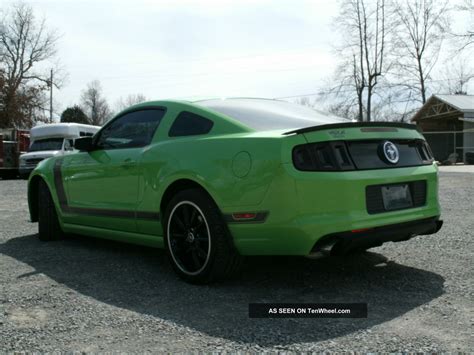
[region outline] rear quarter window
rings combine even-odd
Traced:
[[[169,137],[189,136],[196,135],[201,135],[206,134],[210,132],[214,124],[212,120],[206,118],[196,114],[190,112],[182,111],[176,118],[171,127],[169,131]]]

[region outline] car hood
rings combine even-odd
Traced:
[[[44,158],[44,159],[58,155],[61,151],[60,150],[57,150],[53,151],[36,151],[23,154],[20,157],[20,159],[27,159],[40,158]]]

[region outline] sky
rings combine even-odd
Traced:
[[[24,0],[32,6],[37,17],[46,19],[47,26],[60,36],[58,43],[58,59],[67,78],[62,87],[54,92],[55,114],[59,113],[67,107],[79,103],[81,92],[91,80],[99,80],[112,108],[120,97],[141,93],[149,99],[197,99],[207,97],[221,97],[244,96],[276,98],[315,93],[333,75],[337,60],[332,49],[339,39],[333,25],[338,12],[338,2],[333,0],[103,0]],[[6,4],[12,2],[8,0],[0,0]]]
[[[62,88],[55,93],[55,112],[79,102],[81,92],[91,80],[100,80],[105,95],[112,105],[120,98],[132,94],[141,93],[150,99],[176,98],[193,99],[204,97],[254,96],[263,97],[279,97],[313,93],[334,68],[334,59],[331,53],[331,45],[335,37],[330,25],[337,13],[337,2],[318,0],[294,1],[205,0],[197,1],[184,0],[92,1],[70,1],[44,0],[30,2],[37,16],[46,18],[48,27],[54,29],[60,36],[58,44],[58,58],[68,77]]]

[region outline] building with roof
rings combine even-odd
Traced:
[[[433,151],[435,158],[440,161],[446,160],[453,153],[457,153],[459,161],[466,161],[466,153],[474,152],[474,95],[432,95],[420,109],[416,113],[412,118],[411,121],[416,123],[422,130]]]

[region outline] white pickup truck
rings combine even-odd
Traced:
[[[30,132],[30,145],[27,153],[20,155],[19,170],[21,177],[28,177],[30,173],[36,166],[42,160],[53,156],[65,154],[73,151],[74,141],[77,137],[92,136],[101,128],[97,126],[74,123],[58,123],[56,124],[46,124],[33,127]]]

